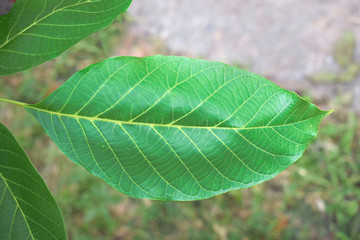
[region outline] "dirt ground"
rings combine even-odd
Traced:
[[[316,82],[310,81],[312,76],[323,73],[330,75],[342,71],[334,58],[334,50],[336,42],[346,32],[353,32],[357,45],[354,56],[356,62],[360,62],[360,0],[305,0],[301,1],[287,0],[250,0],[246,1],[226,0],[221,1],[215,0],[170,0],[166,1],[156,0],[134,0],[129,10],[134,22],[132,34],[149,34],[158,38],[163,42],[172,54],[215,60],[247,67],[252,71],[264,76],[288,89],[294,90],[318,100],[327,100],[339,95],[346,95],[352,106],[357,109],[360,104],[360,77],[358,73],[350,82],[342,83],[334,79],[329,83],[325,81]]]

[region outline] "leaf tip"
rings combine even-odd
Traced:
[[[333,109],[331,110],[323,110],[324,116],[324,118],[328,116],[334,112],[336,110]]]

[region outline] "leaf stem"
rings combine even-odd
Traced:
[[[0,98],[0,102],[4,102],[13,104],[23,107],[24,107],[28,104],[20,102],[8,99]]]

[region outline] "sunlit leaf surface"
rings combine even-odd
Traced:
[[[207,198],[234,189],[246,188],[272,178],[300,158],[309,142],[317,133],[320,122],[329,113],[320,110],[313,104],[257,75],[222,63],[178,57],[155,56],[144,58],[126,57],[112,58],[91,66],[77,73],[62,86],[39,104],[26,106],[28,110],[39,120],[49,135],[59,147],[71,160],[87,169],[91,173],[101,178],[120,191],[133,197],[168,200],[191,200]]]
[[[107,26],[121,13],[125,12],[132,0],[46,0],[42,1],[36,0],[17,0],[13,7],[8,14],[0,17],[0,75],[5,75],[21,71],[40,64],[57,56],[80,40],[93,33]]]
[[[45,183],[11,133],[0,123],[0,239],[17,239],[21,240],[38,239],[57,239],[61,240],[66,239],[65,230],[61,213],[54,199],[48,189]]]

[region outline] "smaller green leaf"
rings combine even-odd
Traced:
[[[56,57],[64,51],[89,35],[106,27],[120,14],[126,11],[132,0],[48,0],[44,1],[34,0],[17,0],[10,12],[6,15],[0,17],[0,75],[6,75],[24,70],[33,67]]]
[[[21,240],[36,239],[40,240],[45,239],[67,239],[61,212],[57,204],[48,189],[44,181],[32,164],[26,154],[19,145],[7,128],[0,123],[0,239],[17,239]]]

